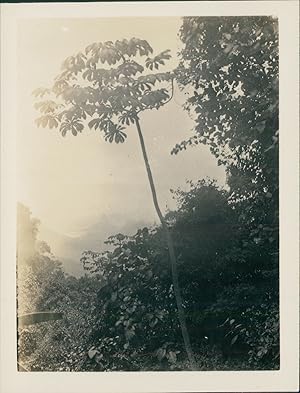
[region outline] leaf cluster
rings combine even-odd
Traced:
[[[36,103],[34,108],[43,114],[36,121],[37,126],[53,128],[58,128],[64,137],[69,131],[75,136],[82,132],[87,125],[91,129],[102,131],[105,141],[123,143],[126,138],[125,128],[135,123],[139,113],[145,110],[158,109],[171,99],[173,88],[173,75],[169,72],[152,72],[164,66],[171,57],[170,51],[166,50],[153,57],[149,57],[154,51],[146,40],[133,38],[120,40],[94,43],[88,46],[85,51],[69,57],[62,64],[62,71],[56,78],[52,87],[47,89],[39,88],[32,93],[38,98],[48,98]]]

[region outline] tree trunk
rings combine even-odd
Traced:
[[[190,339],[186,324],[186,320],[182,303],[182,299],[181,294],[178,277],[177,264],[173,241],[169,229],[162,213],[159,206],[156,191],[150,166],[147,154],[143,136],[138,118],[136,117],[135,121],[138,133],[143,156],[151,190],[154,206],[161,223],[162,227],[164,231],[167,243],[172,273],[172,279],[174,288],[174,292],[177,306],[178,313],[178,317],[180,324],[183,339],[185,348],[190,364],[191,369],[196,370],[196,366],[193,353],[190,342]]]

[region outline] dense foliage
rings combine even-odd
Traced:
[[[45,243],[37,240],[38,228],[38,221],[32,218],[29,209],[22,205],[18,205],[18,315],[41,311],[58,311],[63,313],[63,319],[58,321],[45,322],[38,324],[18,328],[18,359],[20,366],[32,371],[62,371],[81,370],[81,365],[87,356],[86,350],[90,329],[93,323],[93,309],[98,286],[97,279],[85,277],[77,279],[64,273],[61,263],[52,255],[49,246]]]
[[[164,369],[179,370],[187,367],[176,311],[168,258],[161,227],[139,229],[134,236],[118,234],[107,239],[108,250],[102,253],[87,251],[83,254],[82,261],[89,276],[78,279],[65,275],[58,264],[38,254],[31,263],[31,274],[28,278],[31,284],[39,283],[38,287],[40,295],[34,294],[36,300],[34,309],[64,311],[64,320],[33,327],[21,333],[27,340],[20,349],[23,362],[32,369],[43,370],[157,370]],[[238,214],[228,202],[229,192],[218,188],[213,181],[202,181],[190,184],[190,191],[174,191],[178,203],[177,210],[168,213],[166,217],[176,244],[180,284],[183,289],[184,302],[193,348],[197,355],[199,369],[238,369],[273,368],[278,366],[278,309],[276,301],[278,293],[272,272],[257,266],[252,244],[244,245],[243,240],[245,229],[240,223]]]
[[[195,184],[191,183],[189,192],[175,191],[179,209],[166,215],[176,246],[180,281],[193,349],[197,353],[199,369],[262,368],[277,368],[279,354],[277,288],[274,284],[273,271],[254,258],[253,246],[244,244],[245,229],[239,220],[239,215],[228,201],[229,192],[219,189],[213,181],[200,181]],[[174,311],[174,301],[170,277],[167,251],[164,246],[161,227],[140,229],[133,237],[119,234],[108,239],[108,244],[113,248],[103,253],[85,252],[82,259],[86,269],[103,277],[103,286],[98,295],[98,323],[94,327],[92,344],[95,351],[95,370],[114,369],[136,370],[141,368],[150,369],[185,369],[185,357],[180,339],[180,331]]]
[[[177,72],[178,80],[182,88],[188,89],[189,95],[185,108],[195,117],[195,135],[174,147],[173,154],[194,144],[207,144],[220,165],[223,164],[226,168],[228,176],[227,181],[231,191],[231,200],[241,212],[241,218],[251,232],[251,238],[260,243],[271,243],[274,251],[278,245],[278,185],[279,179],[278,150],[279,133],[278,54],[278,21],[270,17],[230,17],[210,18],[184,18],[180,36],[184,45],[181,55],[181,62]]]
[[[240,276],[239,269],[244,264],[242,280],[249,286],[253,282],[268,298],[267,305],[263,300],[259,310],[260,298],[255,289],[252,296],[257,299],[257,304],[251,310],[252,317],[244,311],[253,325],[260,328],[261,349],[257,353],[256,360],[268,357],[272,353],[276,359],[278,344],[279,223],[279,180],[278,145],[279,140],[278,43],[278,21],[271,17],[246,17],[200,18],[184,18],[180,33],[183,46],[180,65],[177,71],[178,80],[182,89],[188,89],[189,95],[185,108],[195,119],[195,134],[190,139],[175,146],[172,152],[176,154],[181,150],[197,144],[207,144],[220,165],[225,165],[229,192],[228,200],[237,215],[240,231],[235,247],[231,248],[228,256],[236,265],[236,271]],[[240,300],[239,285],[230,294]]]

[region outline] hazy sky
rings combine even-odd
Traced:
[[[156,53],[171,48],[173,59],[169,66],[175,65],[180,42],[177,36],[181,21],[177,18],[117,18],[113,19],[51,19],[25,20],[20,23],[18,31],[18,95],[19,99],[18,126],[18,199],[32,210],[34,216],[38,217],[46,227],[62,234],[74,236],[83,234],[103,216],[119,217],[123,220],[154,222],[156,218],[135,127],[128,128],[128,138],[124,144],[118,145],[106,143],[99,131],[87,130],[76,137],[69,135],[63,138],[57,130],[50,130],[36,127],[34,120],[39,114],[32,108],[34,102],[31,92],[38,87],[46,87],[52,84],[53,79],[59,72],[62,61],[67,57],[81,51],[92,42],[136,37],[148,40]],[[148,112],[141,115],[141,121],[161,205],[163,210],[174,207],[169,188],[184,187],[186,179],[196,180],[208,176],[216,178],[221,184],[225,181],[224,170],[216,165],[216,161],[205,147],[192,148],[176,156],[171,156],[170,151],[175,144],[192,135],[193,122],[181,107],[182,97],[177,88],[174,100],[159,111]]]

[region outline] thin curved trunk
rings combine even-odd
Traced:
[[[178,314],[178,318],[180,323],[181,331],[183,339],[186,352],[190,363],[191,369],[195,370],[196,366],[193,353],[190,342],[190,339],[186,324],[186,320],[182,303],[182,299],[181,294],[178,277],[177,264],[173,241],[169,229],[162,213],[160,209],[157,197],[156,191],[150,166],[147,154],[143,136],[138,118],[135,119],[135,120],[138,133],[143,156],[151,190],[154,206],[161,223],[162,227],[164,231],[167,243],[172,273],[172,279],[174,288],[174,292],[177,306]]]

